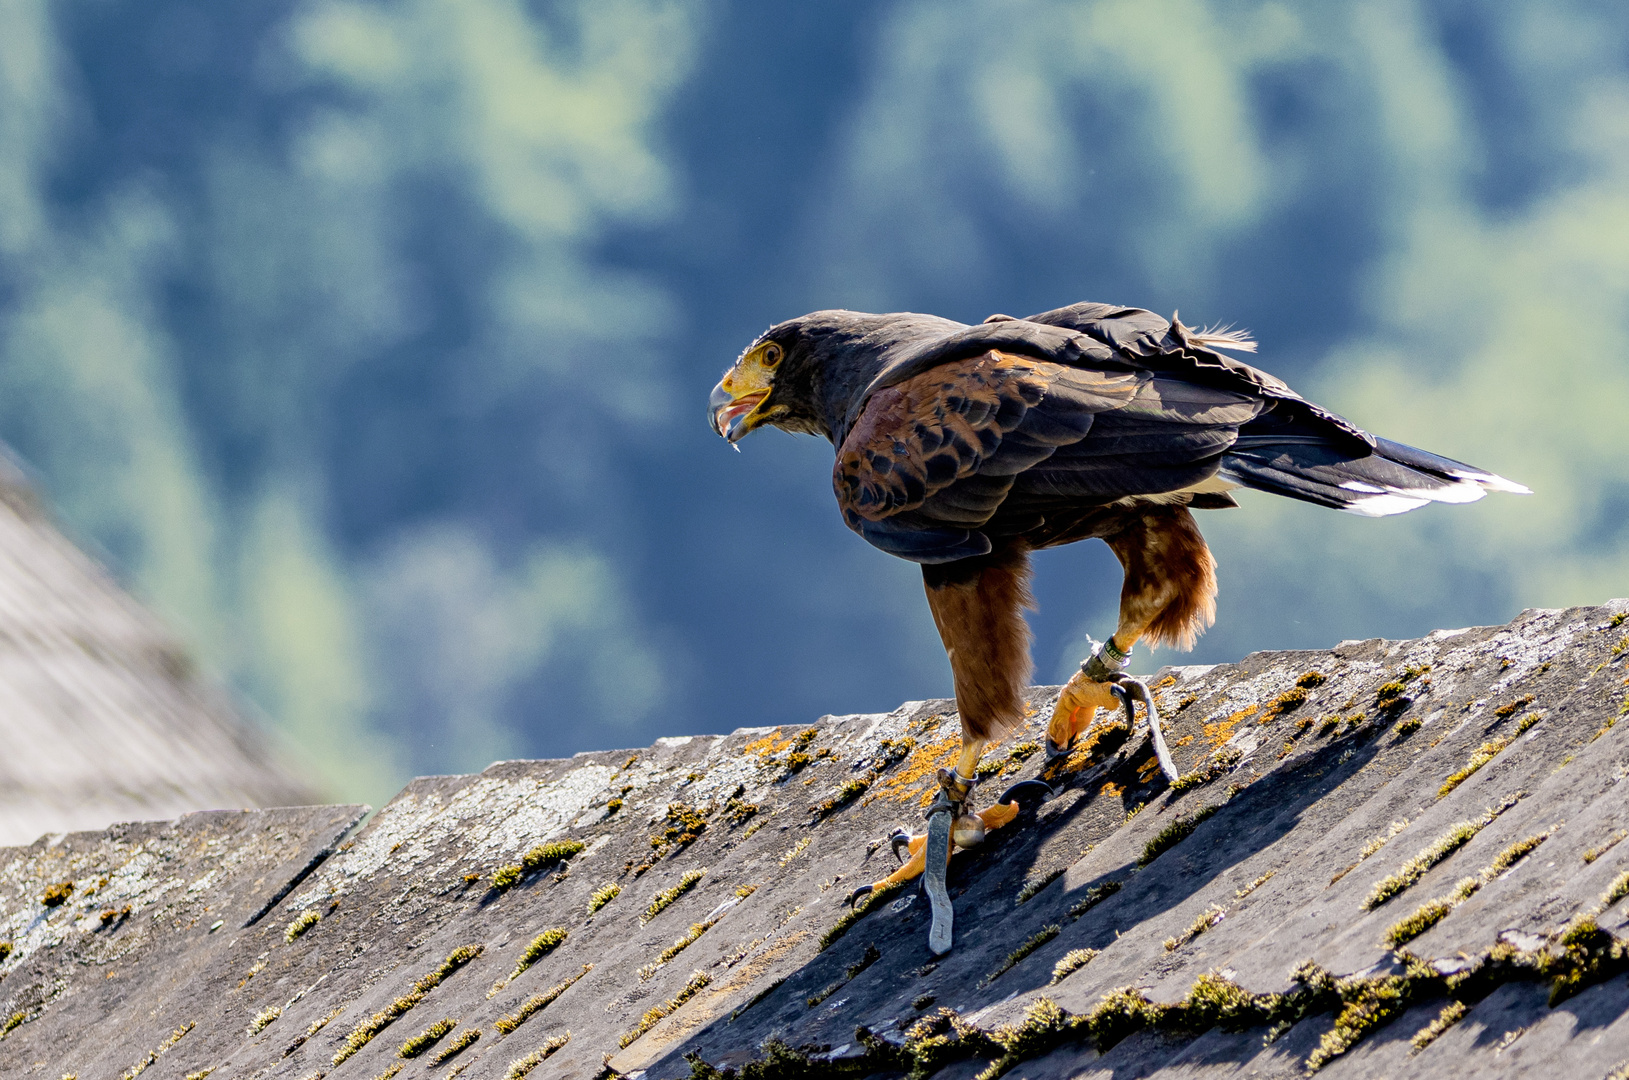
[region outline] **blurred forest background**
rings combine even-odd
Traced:
[[[928,311],[968,321],[1094,299],[1253,330],[1262,365],[1361,425],[1524,481],[1538,493],[1371,522],[1249,493],[1243,509],[1201,515],[1223,569],[1219,621],[1191,659],[1507,620],[1520,608],[1599,601],[1629,588],[1629,6],[1618,0],[1535,4],[1358,0],[1311,5],[1237,0],[696,2],[653,0],[0,0],[0,427],[66,521],[184,636],[205,667],[238,689],[334,796],[382,801],[409,775],[857,711],[949,692],[949,675],[912,567],[867,548],[834,513],[826,444],[766,431],[733,453],[705,425],[706,392],[743,345],[770,323],[820,307]],[[1112,622],[1120,573],[1096,543],[1044,554],[1039,565],[1038,678],[1059,681]]]

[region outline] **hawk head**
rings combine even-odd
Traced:
[[[733,444],[749,433],[765,425],[832,438],[842,427],[849,411],[894,352],[964,326],[946,320],[910,314],[875,315],[843,310],[817,311],[773,326],[750,344],[714,388],[708,403],[713,430]]]
[[[708,402],[713,429],[732,444],[759,427],[769,424],[777,424],[790,417],[795,404],[787,399],[792,396],[780,385],[780,375],[789,353],[798,343],[798,334],[788,333],[784,325],[771,329],[748,346],[712,391]]]

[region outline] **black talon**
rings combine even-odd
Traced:
[[[844,904],[850,907],[861,897],[872,893],[874,888],[873,885],[868,884],[856,888],[845,897]]]
[[[1124,709],[1128,729],[1134,731],[1136,725],[1133,695],[1119,679],[1109,684],[1110,692],[1119,699]]]
[[[1022,810],[1031,811],[1055,797],[1058,792],[1045,782],[1037,779],[1031,779],[1017,782],[1001,794],[997,802],[1002,805],[1017,800]]]
[[[1045,740],[1045,761],[1049,764],[1065,758],[1070,754],[1070,746],[1058,746],[1048,735]]]
[[[903,865],[909,859],[909,843],[911,838],[910,834],[903,829],[898,829],[890,837],[891,848],[899,864]]]

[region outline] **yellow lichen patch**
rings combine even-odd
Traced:
[[[1203,737],[1215,748],[1219,748],[1230,740],[1239,724],[1248,718],[1257,714],[1258,706],[1253,704],[1232,714],[1224,720],[1204,724]]]
[[[1103,784],[1099,792],[1100,796],[1107,798],[1119,798],[1124,794],[1125,788],[1110,781]]]
[[[917,797],[921,806],[926,806],[937,789],[933,781],[938,768],[953,766],[959,753],[961,740],[959,734],[916,747],[894,775],[874,787],[878,795],[899,802],[906,802]],[[918,792],[914,787],[926,778],[929,782],[924,791]]]

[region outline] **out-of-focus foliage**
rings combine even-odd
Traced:
[[[865,548],[832,512],[827,446],[765,432],[731,455],[701,422],[705,390],[739,348],[767,323],[822,306],[926,310],[968,320],[1098,298],[1250,327],[1263,341],[1259,362],[1365,426],[1528,482],[1538,493],[1369,522],[1261,496],[1201,518],[1222,563],[1220,621],[1193,658],[1506,619],[1518,607],[1599,600],[1629,582],[1629,361],[1629,10],[1618,4],[1107,2],[667,3],[652,0],[223,3],[0,0],[0,432],[34,467],[64,515],[306,754],[336,794],[382,799],[405,773],[477,768],[498,755],[549,754],[895,704],[949,688],[914,568]],[[1037,659],[1041,678],[1063,674],[1111,623],[1119,572],[1095,544],[1041,558]]]

